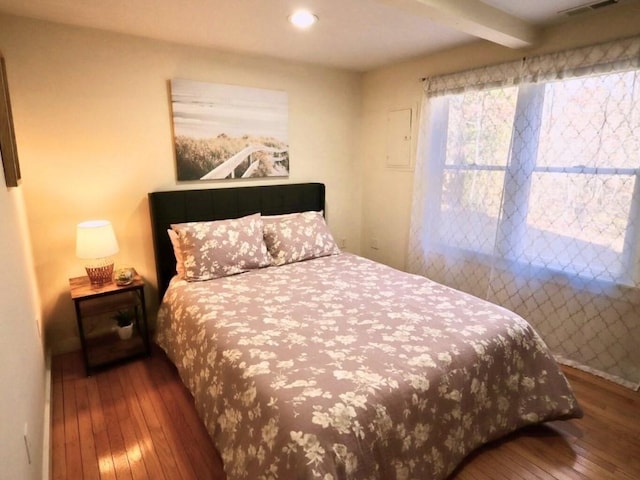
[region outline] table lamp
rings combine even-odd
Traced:
[[[118,253],[119,249],[111,222],[104,220],[93,220],[80,223],[77,225],[76,246],[76,256],[86,260],[85,265],[85,269],[90,280],[91,286],[95,288],[101,287],[111,282],[112,278],[114,263],[110,257]]]

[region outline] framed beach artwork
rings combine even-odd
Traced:
[[[286,92],[280,91],[177,79],[172,79],[171,84],[171,95],[177,174],[177,181],[185,181],[248,178],[285,177],[289,175],[288,110],[288,96]]]

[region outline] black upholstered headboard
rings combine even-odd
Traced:
[[[154,192],[148,194],[149,200],[159,295],[162,297],[171,279],[175,274],[175,257],[167,232],[171,224],[194,221],[220,220],[240,217],[259,212],[265,215],[283,214],[313,210],[320,211],[325,208],[325,185],[320,183],[295,184],[189,190]]]

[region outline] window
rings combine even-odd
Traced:
[[[640,388],[640,138],[640,36],[426,79],[416,163],[407,263],[407,270],[496,303],[523,316],[536,329],[558,359],[634,388]]]
[[[431,196],[437,214],[434,243],[441,248],[461,250],[588,278],[630,284],[633,280],[638,234],[637,180],[640,169],[640,81],[638,69],[568,79],[473,90],[432,99],[432,112],[440,112],[442,129],[432,135],[441,135],[440,148],[428,161],[434,164],[429,172],[441,178],[439,193]]]

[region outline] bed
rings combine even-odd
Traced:
[[[323,221],[325,185],[314,183],[150,193],[149,198],[161,303],[155,338],[175,366],[194,398],[195,406],[221,455],[228,479],[446,479],[465,456],[481,445],[530,424],[582,416],[569,384],[538,335],[525,320],[500,307],[436,283],[339,250]],[[225,251],[226,260],[215,257]]]

